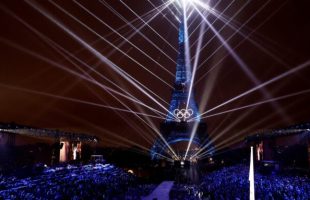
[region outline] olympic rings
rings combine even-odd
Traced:
[[[174,115],[179,119],[184,119],[182,118],[186,119],[190,118],[193,114],[193,110],[191,109],[184,109],[178,110],[180,109],[175,109],[173,112]]]

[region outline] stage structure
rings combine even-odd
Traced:
[[[254,133],[244,139],[248,145],[254,146],[255,154],[255,159],[258,161],[267,161],[280,162],[284,165],[289,165],[294,164],[296,167],[299,163],[299,167],[305,167],[306,163],[310,168],[310,122],[303,123],[294,125],[288,127],[268,130],[266,130]]]
[[[25,136],[34,138],[32,140],[39,139],[50,139],[52,145],[53,151],[52,159],[53,163],[64,162],[81,159],[82,152],[82,148],[84,144],[95,144],[99,141],[97,137],[82,133],[74,133],[48,129],[36,128],[17,124],[13,123],[5,124],[7,123],[0,123],[0,145],[16,146],[15,142],[16,138]]]
[[[191,158],[191,156],[201,148],[202,143],[207,143],[209,140],[207,132],[207,124],[200,119],[200,113],[196,102],[194,98],[194,91],[190,89],[190,87],[192,76],[190,63],[189,56],[186,56],[185,46],[188,38],[185,31],[184,17],[180,16],[179,32],[178,39],[178,52],[174,87],[168,113],[164,122],[161,123],[160,128],[161,133],[177,155],[177,157],[173,157],[174,160],[182,160],[193,161],[197,158]],[[158,137],[151,149],[151,155],[152,159],[160,159],[159,154],[166,155],[172,155],[168,147]],[[192,139],[191,147],[188,150],[186,158],[185,157],[189,142],[190,142],[192,133],[195,133]],[[209,148],[214,148],[211,144]]]

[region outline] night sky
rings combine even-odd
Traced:
[[[140,31],[148,40],[137,34],[130,38],[131,45],[109,28],[112,28],[127,39],[134,31],[125,21],[133,21],[131,25],[137,28],[143,24],[124,4],[146,21],[153,17],[157,12],[152,5],[159,6],[165,1],[159,0],[120,0],[91,1],[87,0],[67,1],[43,1],[1,0],[0,5],[0,121],[17,123],[37,127],[82,132],[97,135],[105,146],[125,144],[118,136],[150,148],[151,143],[144,140],[143,136],[155,138],[156,133],[133,114],[104,108],[108,106],[127,109],[110,94],[97,85],[69,73],[68,69],[77,74],[87,73],[98,83],[123,93],[116,85],[129,92],[139,100],[162,112],[166,112],[144,95],[99,59],[65,31],[34,8],[38,7],[100,53],[129,74],[164,100],[158,100],[168,109],[164,101],[169,102],[172,89],[166,84],[173,85],[177,44],[178,22],[172,13],[176,12],[173,6],[166,9],[149,23],[150,28],[145,25]],[[224,15],[228,20],[237,13],[231,23],[250,39],[255,42],[256,46],[226,25],[219,33],[225,40],[235,34],[228,43],[261,83],[269,80],[308,61],[310,57],[310,2],[306,0],[290,0],[250,1],[242,0],[228,1],[224,0],[220,1],[211,0],[211,6],[220,13],[225,10]],[[280,100],[273,104],[268,103],[203,119],[208,125],[208,131],[212,139],[219,135],[214,144],[228,145],[258,131],[287,126],[310,121],[310,90],[309,92]],[[200,52],[197,74],[195,80],[195,98],[202,111],[206,111],[254,87],[254,83],[214,35],[212,31],[206,26],[202,45],[208,44]],[[264,88],[274,98],[310,89],[310,65],[270,85]],[[262,101],[268,99],[258,90],[209,113],[210,115]],[[196,11],[188,18],[192,58],[194,58],[202,19]],[[141,110],[132,102],[123,97],[113,94],[133,111],[156,115],[150,110],[145,108]],[[217,31],[225,25],[211,14],[208,19]],[[86,64],[97,70],[97,74],[72,57],[72,54]],[[150,118],[157,128],[163,119]],[[100,74],[108,78],[112,83],[102,78]],[[73,98],[84,102],[72,102]],[[122,18],[111,11],[113,8]],[[267,52],[262,51],[257,46],[263,47]],[[142,68],[139,64],[146,67],[149,72]],[[114,47],[119,47],[122,53]]]

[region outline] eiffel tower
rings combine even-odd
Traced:
[[[177,155],[172,158],[176,160],[189,160],[191,155],[198,151],[203,142],[208,142],[207,126],[205,122],[201,122],[199,109],[194,98],[194,92],[190,89],[191,77],[192,79],[190,62],[186,55],[185,48],[187,37],[183,15],[180,19],[178,41],[178,52],[174,86],[174,90],[173,90],[168,113],[165,120],[161,123],[160,128],[161,133]],[[151,157],[155,160],[160,158],[159,154],[167,156],[172,153],[162,141],[158,137],[151,149]],[[192,132],[196,133],[192,139],[192,143],[190,149],[189,148],[186,159],[185,156]]]

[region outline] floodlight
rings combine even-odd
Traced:
[[[179,3],[177,4],[181,7],[185,6],[185,7],[189,4],[195,3],[193,2],[196,0],[173,0],[173,2]]]

